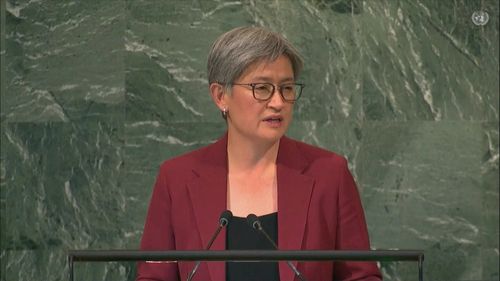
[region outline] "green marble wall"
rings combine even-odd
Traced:
[[[128,0],[57,1],[43,0],[2,0],[1,5],[1,224],[1,280],[67,280],[66,253],[67,249],[134,249],[138,247],[151,189],[158,166],[162,160],[212,142],[224,132],[224,123],[209,98],[205,72],[205,62],[210,43],[221,33],[239,25],[263,25],[286,35],[304,54],[306,65],[302,79],[307,85],[303,99],[296,106],[296,119],[289,132],[291,136],[345,155],[359,184],[373,246],[382,249],[425,249],[425,279],[433,281],[480,280],[499,280],[499,127],[499,5],[497,0],[378,0],[374,1],[282,0],[269,1],[165,0],[132,1]],[[134,280],[134,263],[85,263],[76,266],[77,280]],[[416,265],[412,263],[381,263],[385,280],[416,280]],[[491,20],[484,26],[475,26],[471,20],[472,12],[486,10]]]

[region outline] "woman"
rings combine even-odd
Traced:
[[[292,119],[293,107],[301,95],[303,86],[296,82],[303,64],[299,54],[293,46],[279,34],[257,27],[240,27],[223,34],[214,42],[208,58],[208,74],[210,95],[227,123],[227,134],[214,144],[165,162],[161,166],[150,204],[141,245],[143,250],[199,250],[205,248],[215,229],[221,212],[227,209],[235,216],[213,243],[212,250],[237,249],[272,249],[272,245],[264,236],[247,225],[244,218],[249,214],[258,215],[264,227],[281,250],[362,250],[370,249],[363,211],[357,190],[345,159],[333,153],[288,138],[284,135]],[[203,262],[192,280],[267,280],[293,281],[294,273],[286,263],[241,263]],[[376,264],[367,262],[292,262],[307,280],[381,280]],[[138,280],[185,280],[194,266],[191,262],[181,263],[138,263]]]

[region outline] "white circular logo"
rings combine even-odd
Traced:
[[[472,15],[472,21],[475,25],[482,26],[486,25],[489,20],[489,16],[487,12],[485,11],[475,11]]]

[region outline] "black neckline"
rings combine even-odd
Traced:
[[[274,216],[278,214],[278,212],[272,212],[274,213],[270,213],[259,216],[257,216],[258,218],[262,219]],[[248,219],[245,217],[233,216],[233,219],[244,220]]]

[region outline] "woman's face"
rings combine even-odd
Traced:
[[[235,84],[268,83],[274,84],[276,89],[272,97],[266,101],[259,101],[254,98],[252,92],[252,87],[244,85],[233,85],[231,95],[224,95],[225,102],[229,113],[227,120],[229,133],[234,136],[241,137],[254,141],[276,141],[284,135],[292,119],[293,107],[293,103],[284,101],[278,91],[278,87],[286,83],[294,83],[294,73],[290,60],[285,56],[281,56],[274,61],[270,62],[265,61],[256,63],[248,67],[241,77],[234,82]]]

